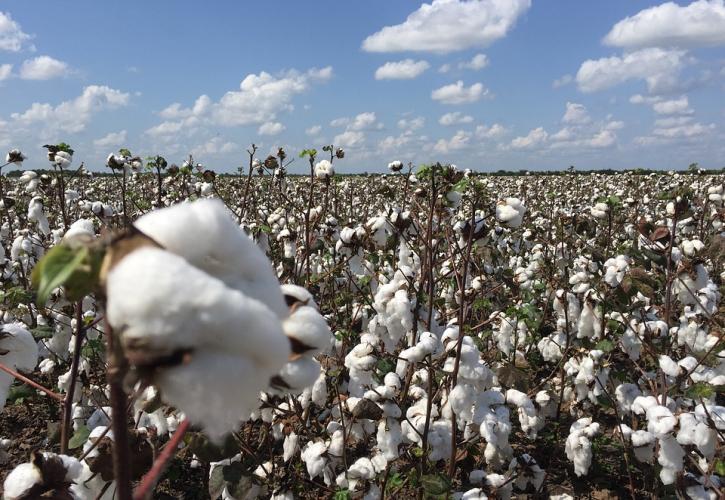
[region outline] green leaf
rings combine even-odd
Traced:
[[[10,387],[8,394],[7,401],[8,401],[14,404],[19,404],[24,402],[26,398],[31,398],[34,394],[34,390],[29,386],[23,383],[18,383]]]
[[[714,470],[717,475],[721,476],[725,476],[725,461],[721,459],[717,459],[715,462],[714,466]]]
[[[209,494],[211,499],[216,499],[221,496],[226,485],[223,475],[223,466],[216,465],[211,472],[209,479],[208,488]]]
[[[350,493],[348,489],[340,489],[342,490],[337,490],[334,495],[334,500],[349,500],[352,498]]]
[[[425,496],[436,496],[445,495],[450,489],[450,480],[442,474],[429,474],[421,476],[421,484],[424,490]]]
[[[706,399],[711,397],[715,392],[713,386],[704,382],[697,382],[686,389],[685,393],[686,397],[694,399]]]
[[[16,286],[18,287],[12,287],[7,290],[0,293],[0,301],[4,302],[9,308],[14,308],[21,304],[26,304],[32,300],[32,294],[28,291],[22,287]]]
[[[604,339],[600,341],[595,345],[595,348],[602,351],[606,353],[611,352],[615,347],[614,343],[610,340],[606,339]]]
[[[74,433],[70,439],[68,443],[69,449],[73,449],[80,448],[87,440],[90,434],[90,430],[85,426],[80,426]]]
[[[51,338],[55,332],[55,328],[45,325],[39,326],[31,330],[30,331],[33,336],[36,340]]]
[[[99,252],[93,252],[87,247],[73,248],[65,243],[54,246],[37,264],[32,273],[32,285],[37,291],[36,303],[41,307],[45,304],[53,290],[60,286],[64,286],[67,300],[75,301],[92,292],[98,280],[98,275],[103,255]]]

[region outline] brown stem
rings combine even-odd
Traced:
[[[108,360],[107,379],[109,384],[112,413],[112,428],[114,440],[113,453],[113,465],[114,475],[117,485],[116,491],[118,500],[132,500],[130,469],[130,456],[127,417],[127,397],[123,387],[123,380],[128,368],[127,362],[120,347],[117,343],[111,326],[104,320],[107,344],[107,354]]]
[[[64,397],[43,386],[14,370],[0,363],[0,369],[32,387],[43,392],[52,398],[63,403]]]
[[[67,454],[72,415],[72,407],[80,360],[81,350],[85,332],[82,321],[82,299],[76,303],[76,325],[74,349],[71,367],[70,386],[67,392],[63,405],[63,418],[61,426],[61,439],[60,444],[61,454]]]

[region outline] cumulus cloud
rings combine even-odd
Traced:
[[[686,63],[685,51],[679,50],[668,50],[657,48],[648,48],[625,54],[621,57],[617,56],[584,61],[577,72],[576,79],[579,89],[584,92],[594,92],[606,89],[631,80],[644,80],[650,92],[655,93],[667,90],[675,86],[680,72]]]
[[[417,77],[427,70],[431,65],[425,60],[416,61],[412,59],[406,59],[395,62],[388,62],[378,68],[375,72],[375,80],[392,79],[413,79]]]
[[[480,139],[497,139],[508,133],[508,129],[506,129],[502,124],[495,123],[490,126],[482,125],[478,125],[475,130],[475,136]]]
[[[537,128],[533,129],[525,136],[520,136],[515,138],[511,141],[510,146],[513,149],[523,150],[528,149],[533,149],[541,146],[545,144],[549,136],[542,126]]]
[[[439,120],[439,124],[446,126],[450,126],[454,125],[472,123],[474,119],[469,115],[465,115],[462,113],[457,111],[455,112],[447,113],[441,116]]]
[[[455,83],[444,86],[434,90],[431,94],[432,99],[445,104],[452,104],[456,105],[477,102],[481,97],[489,95],[489,91],[484,87],[482,83],[474,83],[469,87],[465,87],[464,82],[460,80]]]
[[[28,45],[29,40],[33,37],[23,32],[19,24],[15,21],[14,21],[9,13],[0,12],[0,50],[12,52],[18,52],[26,47],[33,51],[32,45]]]
[[[670,2],[642,10],[635,15],[624,19],[615,24],[603,41],[607,45],[626,48],[715,46],[725,44],[725,6],[723,0],[699,0],[685,6]]]
[[[0,65],[0,81],[7,79],[11,76],[12,72],[13,65],[11,64],[4,64]]]
[[[552,87],[556,89],[564,86],[569,84],[570,83],[574,80],[573,76],[569,74],[566,74],[561,77],[557,79],[555,79],[552,83]]]
[[[321,133],[322,127],[319,125],[313,125],[305,130],[306,135],[311,136],[317,136]]]
[[[564,123],[577,124],[584,124],[589,122],[590,120],[587,110],[585,106],[577,103],[567,102],[566,105],[566,110],[562,120]]]
[[[241,148],[238,145],[230,141],[226,141],[220,137],[213,137],[204,143],[191,148],[191,152],[194,156],[213,155],[231,153]]]
[[[21,79],[28,80],[47,80],[65,76],[70,72],[67,63],[60,61],[49,56],[44,55],[24,61],[20,68],[19,75]]]
[[[471,133],[459,129],[450,139],[441,139],[437,141],[433,148],[434,151],[441,154],[446,154],[452,151],[455,151],[463,149],[467,147],[471,138]]]
[[[104,110],[111,110],[128,105],[130,94],[105,86],[91,85],[84,88],[82,94],[74,99],[63,102],[56,106],[46,103],[33,103],[29,109],[22,113],[13,113],[10,118],[20,127],[33,127],[41,125],[48,131],[56,131],[74,133],[84,130],[95,114]]]
[[[365,141],[365,134],[361,131],[347,130],[342,133],[335,136],[333,143],[338,146],[348,149],[356,149],[360,148],[364,145]]]
[[[354,131],[361,131],[380,130],[384,128],[383,123],[378,122],[377,117],[375,112],[365,112],[357,115],[348,123],[348,129]]]
[[[635,94],[628,100],[633,104],[646,104],[651,106],[655,113],[662,115],[681,114],[692,114],[693,110],[689,106],[689,100],[687,96],[683,95],[678,98],[670,99],[665,100],[662,96],[643,96],[639,94]]]
[[[100,149],[104,149],[120,147],[124,146],[127,140],[127,130],[122,130],[118,132],[112,132],[101,138],[97,139],[93,141],[94,146]]]
[[[146,133],[158,138],[169,139],[183,131],[192,132],[203,125],[229,126],[262,125],[277,121],[278,114],[285,111],[292,111],[294,107],[292,103],[294,97],[307,91],[314,85],[328,81],[332,78],[332,68],[329,66],[321,69],[313,68],[305,72],[290,70],[275,76],[269,73],[249,74],[240,83],[239,90],[228,91],[216,102],[206,95],[199,96],[192,106],[185,108],[179,103],[173,103],[158,114],[165,121],[148,129]]]
[[[459,67],[463,69],[468,69],[476,71],[480,70],[488,66],[489,62],[488,57],[484,54],[479,53],[473,56],[471,60],[460,63]]]
[[[474,47],[485,47],[502,38],[512,29],[518,18],[530,8],[531,0],[434,0],[429,4],[424,4],[417,10],[410,14],[403,23],[386,27],[366,38],[362,45],[363,50],[371,52],[394,52],[407,51],[445,53],[463,50]]]
[[[274,136],[279,134],[287,128],[281,123],[279,122],[268,122],[261,125],[258,129],[258,135]]]
[[[425,124],[425,117],[420,117],[408,118],[404,118],[400,119],[397,123],[398,128],[404,130],[409,130],[414,131],[422,128]]]

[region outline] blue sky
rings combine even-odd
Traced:
[[[64,141],[76,148],[76,160],[100,170],[108,153],[124,146],[141,155],[161,154],[178,163],[192,152],[197,160],[218,171],[232,171],[246,159],[245,149],[254,141],[263,156],[283,145],[293,156],[302,149],[333,143],[346,149],[347,156],[337,169],[342,172],[384,171],[389,161],[448,162],[476,170],[590,168],[685,168],[693,161],[711,169],[725,166],[725,6],[722,0],[667,3],[625,0],[591,2],[555,0],[437,0],[427,4],[408,1],[212,2],[158,0],[125,2],[6,0],[0,5],[0,148],[20,147],[29,158],[26,168],[44,168],[42,143]],[[294,173],[305,170],[299,159],[289,167]]]

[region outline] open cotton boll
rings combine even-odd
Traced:
[[[514,228],[519,227],[522,223],[526,208],[518,198],[509,197],[504,200],[497,201],[496,212],[496,218],[501,222],[509,227]]]
[[[50,229],[48,220],[43,210],[44,208],[42,197],[36,196],[29,201],[28,208],[28,214],[27,212],[28,221],[37,223],[40,232],[46,235],[50,234]]]
[[[647,430],[659,438],[663,438],[671,433],[677,423],[677,419],[668,408],[658,405],[651,405],[646,411],[646,416],[648,424]]]
[[[325,318],[319,313],[314,306],[306,306],[296,307],[287,319],[284,320],[283,325],[284,334],[289,338],[294,340],[297,344],[293,343],[292,350],[294,354],[304,354],[308,356],[312,356],[316,355],[330,347],[332,339],[332,334]]]
[[[221,200],[204,199],[189,203],[184,203],[147,213],[134,222],[134,226],[170,252],[181,256],[194,266],[223,281],[226,285],[260,301],[281,317],[287,316],[287,310],[279,284],[269,261],[262,251],[234,222]]]
[[[66,241],[83,236],[84,237],[95,238],[95,231],[94,226],[92,221],[88,219],[78,219],[77,221],[73,222],[68,230],[64,235],[63,238]]]
[[[658,462],[662,467],[660,474],[660,479],[664,485],[674,484],[677,476],[677,473],[683,469],[683,461],[685,453],[681,446],[677,442],[673,436],[665,436],[659,440]]]
[[[203,425],[211,436],[218,437],[234,428],[255,407],[258,393],[286,362],[290,351],[288,339],[284,336],[278,316],[261,302],[227,286],[221,281],[205,273],[178,256],[156,248],[145,247],[131,252],[108,272],[106,283],[108,321],[120,335],[127,355],[135,366],[154,366],[160,362],[167,365],[174,358],[189,357],[184,364],[155,369],[154,379],[165,400],[183,410],[193,422]]]
[[[591,442],[589,438],[594,437],[599,431],[599,423],[593,423],[591,418],[585,417],[574,422],[570,428],[570,433],[567,438],[565,444],[565,451],[568,459],[574,464],[575,472],[577,476],[587,475],[592,459]]]
[[[314,442],[310,441],[305,446],[301,453],[301,458],[303,462],[305,462],[308,474],[310,479],[313,479],[318,476],[322,475],[326,464],[327,460],[323,455],[327,450],[327,445],[321,441]]]
[[[18,323],[4,324],[0,330],[0,361],[6,366],[17,371],[30,372],[35,369],[38,361],[38,347],[31,333]],[[0,410],[4,408],[11,384],[14,378],[13,376],[3,371],[0,371]]]
[[[314,170],[315,175],[317,179],[326,180],[335,175],[335,170],[333,164],[328,160],[321,160],[315,165]]]
[[[458,492],[453,495],[454,500],[487,500],[488,498],[484,492],[481,488],[474,488],[462,493]]]
[[[82,465],[76,458],[64,455],[57,455],[53,453],[35,451],[31,456],[31,461],[19,465],[8,474],[3,485],[4,499],[9,500],[30,499],[39,498],[45,494],[51,494],[53,498],[73,498],[69,491],[69,487],[78,477],[82,470]]]

